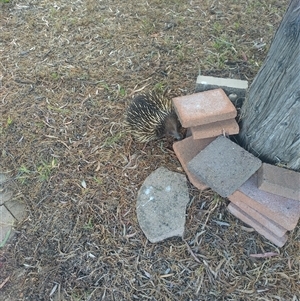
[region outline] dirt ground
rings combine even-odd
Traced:
[[[228,201],[209,190],[202,192],[190,185],[190,203],[187,209],[186,232],[184,238],[173,238],[154,245],[148,242],[138,225],[135,210],[137,192],[143,181],[152,171],[161,166],[183,173],[169,139],[154,141],[145,146],[134,141],[124,126],[124,113],[133,96],[143,91],[171,89],[170,95],[185,95],[194,92],[197,74],[223,76],[252,81],[267,54],[270,42],[288,5],[288,1],[276,0],[181,1],[177,0],[119,1],[1,0],[0,60],[0,135],[1,139],[0,170],[8,174],[17,199],[26,204],[28,218],[17,225],[15,237],[0,250],[0,300],[86,300],[162,300],[194,301],[199,300],[285,300],[300,301],[300,226],[289,234],[289,240],[283,248],[279,249],[227,212]],[[252,254],[263,254],[267,252],[278,253],[268,258],[255,258]]]

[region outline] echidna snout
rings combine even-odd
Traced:
[[[176,139],[177,140],[181,140],[182,138],[182,136],[179,131],[177,115],[176,117],[174,113],[174,115],[168,116],[165,121],[165,134],[166,136],[170,136]]]

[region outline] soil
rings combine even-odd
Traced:
[[[124,113],[134,95],[152,90],[178,96],[193,93],[197,74],[228,77],[252,81],[267,54],[271,40],[288,5],[288,1],[271,0],[265,1],[207,1],[152,0],[148,1],[95,1],[1,0],[0,124],[1,150],[0,171],[10,175],[16,198],[25,203],[28,217],[16,226],[16,236],[0,250],[0,300],[177,300],[181,301],[210,300],[299,300],[300,238],[300,227],[289,233],[289,240],[283,248],[279,249],[226,211],[227,201],[210,190],[202,192],[190,185],[190,203],[187,209],[186,233],[183,238],[172,238],[156,244],[149,243],[138,225],[135,209],[137,191],[147,176],[158,167],[164,166],[173,171],[184,173],[172,149],[172,140],[164,138],[144,145],[136,142],[124,126]]]

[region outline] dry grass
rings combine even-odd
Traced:
[[[153,170],[162,165],[172,170],[181,172],[180,165],[174,154],[169,139],[150,143],[145,147],[133,141],[124,128],[123,114],[133,94],[142,90],[170,88],[175,95],[193,93],[198,70],[203,73],[252,80],[267,53],[268,46],[287,5],[287,1],[272,0],[264,1],[141,1],[60,1],[13,0],[1,5],[1,48],[0,133],[2,150],[0,170],[10,173],[16,196],[27,205],[28,218],[18,225],[16,237],[0,251],[0,285],[7,281],[0,290],[0,300],[194,300],[299,300],[300,273],[299,250],[300,230],[299,225],[289,236],[289,242],[280,250],[234,218],[226,210],[227,201],[208,191],[202,193],[190,186],[191,203],[188,207],[185,240],[175,238],[156,244],[150,244],[139,228],[135,213],[135,203],[137,191],[143,181]],[[274,252],[279,256],[256,259],[251,254]]]

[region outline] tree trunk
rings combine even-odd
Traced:
[[[290,4],[275,35],[266,59],[250,88],[245,102],[242,108],[240,137],[242,145],[248,150],[266,162],[282,164],[294,170],[300,170],[300,0],[291,0]]]

